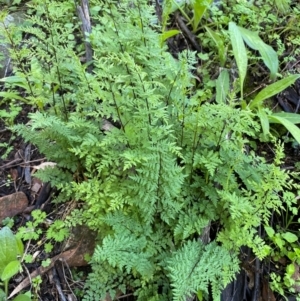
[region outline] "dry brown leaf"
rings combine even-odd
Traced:
[[[54,162],[45,162],[41,163],[42,164],[36,166],[32,166],[32,168],[37,170],[41,169],[45,169],[47,167],[54,167],[58,164]]]

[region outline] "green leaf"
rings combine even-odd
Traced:
[[[217,49],[218,49],[218,53],[221,67],[224,67],[226,60],[226,53],[223,39],[222,38],[219,34],[210,29],[209,27],[205,26],[205,28],[209,35],[216,45]]]
[[[264,110],[260,107],[259,106],[258,112],[259,113],[257,113],[260,119],[261,124],[264,136],[265,136],[266,138],[269,133],[269,121],[268,116],[265,111],[266,110]]]
[[[265,226],[264,228],[268,236],[271,238],[274,236],[275,232],[273,228],[268,226]]]
[[[244,28],[240,27],[238,27],[238,29],[242,35],[243,39],[248,46],[254,50],[260,51],[259,52],[265,64],[269,69],[271,74],[271,79],[275,79],[278,71],[278,66],[279,66],[277,53],[275,51],[272,47],[264,43],[262,39],[260,38],[256,32],[253,32]]]
[[[28,84],[25,78],[17,76],[8,76],[10,77],[1,78],[0,81],[1,82],[9,83],[10,84],[21,87],[27,90],[28,88]]]
[[[178,34],[181,33],[179,30],[169,30],[164,32],[160,35],[160,39],[161,45],[162,46],[164,41],[165,41],[169,38]]]
[[[272,116],[276,116],[279,117],[284,118],[290,122],[294,124],[300,124],[300,114],[284,112],[279,112],[277,113],[273,113]]]
[[[21,239],[15,236],[18,249],[18,255],[22,256],[24,252],[24,247],[23,243]]]
[[[16,260],[18,255],[19,255],[19,250],[16,239],[13,233],[8,227],[5,227],[0,230],[0,274],[1,276],[4,270],[4,269],[7,265],[9,263]]]
[[[233,50],[233,52],[237,66],[238,66],[240,81],[241,98],[243,99],[243,85],[246,75],[248,62],[247,53],[242,36],[239,30],[237,25],[233,22],[229,22],[229,32]]]
[[[261,90],[256,96],[248,105],[249,108],[252,109],[261,105],[263,101],[279,93],[294,83],[300,77],[299,73],[295,75],[291,75],[272,84]]]
[[[290,232],[286,232],[282,234],[282,237],[287,241],[290,243],[292,243],[298,240],[298,239],[297,235],[294,234]]]
[[[286,273],[290,276],[292,276],[295,272],[295,266],[292,262],[292,264],[289,264],[286,268]]]
[[[198,28],[198,26],[205,12],[212,2],[212,0],[196,0],[192,2],[193,4],[193,11],[194,15],[193,20],[193,31],[195,32]]]
[[[282,250],[285,244],[285,242],[282,238],[278,232],[274,237],[273,242],[274,240],[274,242],[280,249],[281,250]]]
[[[2,98],[11,100],[15,99],[23,101],[25,101],[27,100],[19,95],[19,94],[12,92],[1,91],[0,93],[0,97],[4,97]]]
[[[288,120],[284,118],[272,115],[269,115],[268,117],[270,122],[275,123],[279,123],[286,127],[287,131],[288,130],[298,143],[300,143],[300,129],[295,125]]]
[[[5,292],[1,289],[0,290],[0,301],[6,301],[6,296]]]
[[[28,296],[24,294],[20,294],[15,298],[14,297],[13,301],[31,301],[31,298]]]
[[[216,102],[219,103],[226,103],[226,98],[229,91],[230,84],[229,79],[229,74],[227,70],[222,70],[218,77],[218,78],[216,81]]]
[[[1,275],[1,279],[2,281],[6,281],[8,280],[18,273],[21,267],[21,265],[19,261],[18,260],[14,260],[14,261],[9,262],[4,269]]]
[[[203,293],[200,289],[196,294],[197,294],[197,297],[199,301],[203,301]]]

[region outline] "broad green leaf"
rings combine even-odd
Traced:
[[[203,293],[200,289],[197,293],[197,297],[199,301],[203,301]]]
[[[0,290],[0,301],[6,301],[7,300],[5,292],[1,289]]]
[[[18,255],[22,256],[24,252],[24,247],[23,243],[21,239],[17,237],[15,237],[16,239],[18,250]]]
[[[16,260],[19,252],[16,239],[13,233],[8,227],[5,227],[0,230],[0,275],[2,275],[4,269],[7,265],[9,263]]]
[[[225,70],[222,70],[218,77],[218,78],[216,81],[216,102],[219,103],[226,103],[226,98],[229,91],[230,83],[229,79],[229,75],[228,71],[224,69]]]
[[[298,239],[297,235],[294,234],[290,232],[286,232],[282,234],[282,237],[287,241],[290,243],[296,242]]]
[[[299,258],[296,253],[292,251],[289,251],[286,253],[288,258],[292,261],[293,261],[297,260],[297,256]]]
[[[226,53],[223,39],[222,38],[219,34],[210,29],[209,27],[205,26],[205,28],[209,35],[216,45],[217,49],[218,49],[218,53],[221,67],[222,67],[225,65],[226,59]]]
[[[274,238],[274,242],[280,249],[281,250],[282,250],[285,244],[285,242],[278,233],[274,236],[273,240]]]
[[[269,115],[268,117],[270,121],[270,122],[275,123],[279,123],[283,125],[291,134],[300,145],[300,129],[295,125],[288,120],[284,118],[272,115]]]
[[[248,62],[247,53],[242,36],[239,30],[237,25],[233,22],[229,22],[229,32],[234,55],[236,63],[238,67],[239,72],[240,82],[241,97],[243,100],[243,85],[246,75]]]
[[[268,116],[264,110],[259,107],[258,114],[258,115],[260,119],[261,124],[264,136],[265,136],[266,138],[269,133],[269,121]]]
[[[25,99],[18,94],[13,92],[9,92],[1,91],[0,93],[0,97],[3,97],[5,99],[11,99],[9,100],[15,99],[23,101],[26,101],[26,99]]]
[[[273,228],[268,226],[265,226],[264,228],[267,233],[267,235],[271,238],[274,236],[275,232]]]
[[[284,112],[279,112],[277,113],[273,113],[272,116],[275,116],[284,118],[294,124],[300,124],[300,114]],[[274,121],[273,123],[275,123]]]
[[[270,78],[271,80],[275,80],[277,75],[279,64],[277,53],[275,51],[272,47],[266,44],[262,41],[259,45],[259,49],[258,50],[265,64],[268,68],[270,71]]]
[[[253,109],[261,105],[262,105],[263,101],[279,93],[294,83],[300,77],[299,73],[295,75],[291,75],[272,84],[261,90],[249,104],[248,107],[251,109]]]
[[[8,76],[10,77],[1,78],[0,81],[1,82],[9,83],[10,84],[21,87],[27,90],[28,89],[28,85],[25,78],[17,76]]]
[[[24,294],[20,294],[15,298],[14,297],[13,301],[31,301],[31,298],[28,296]]]
[[[240,27],[238,27],[239,30],[243,38],[243,39],[248,46],[254,50],[260,51],[259,52],[265,64],[269,69],[271,74],[271,79],[275,78],[278,71],[278,66],[279,66],[277,53],[275,51],[272,47],[264,43],[262,39],[260,38],[256,32],[253,32],[244,28]]]
[[[1,275],[1,279],[2,281],[6,281],[10,279],[20,271],[21,265],[19,261],[18,260],[14,260],[14,261],[9,262],[4,269]]]
[[[292,276],[295,272],[295,267],[294,263],[289,264],[286,268],[286,271],[287,275]]]
[[[181,32],[178,30],[171,30],[163,32],[160,36],[161,46],[165,40],[166,41],[169,38],[176,35],[177,34]]]
[[[196,0],[192,2],[193,8],[194,17],[193,18],[193,31],[195,32],[198,28],[198,26],[205,12],[212,2],[212,0]]]

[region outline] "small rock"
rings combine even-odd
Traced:
[[[0,198],[0,222],[1,224],[2,220],[8,217],[12,217],[23,212],[27,207],[28,205],[28,200],[26,196],[23,192],[17,192]]]
[[[96,243],[96,233],[88,228],[87,226],[81,225],[76,225],[71,231],[69,239],[65,243],[63,250],[76,249],[75,253],[71,257],[67,258],[67,262],[70,267],[86,266],[89,263],[85,259],[86,254],[91,257],[94,252],[95,247]]]

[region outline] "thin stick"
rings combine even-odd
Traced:
[[[93,55],[93,51],[90,42],[88,42],[88,37],[91,32],[91,23],[89,13],[88,5],[88,0],[81,0],[81,6],[77,5],[77,12],[78,16],[82,23],[81,27],[83,35],[85,39],[84,44],[85,42],[86,58],[86,63],[88,64],[87,71],[90,73],[92,71],[93,67],[91,63],[92,61]]]

